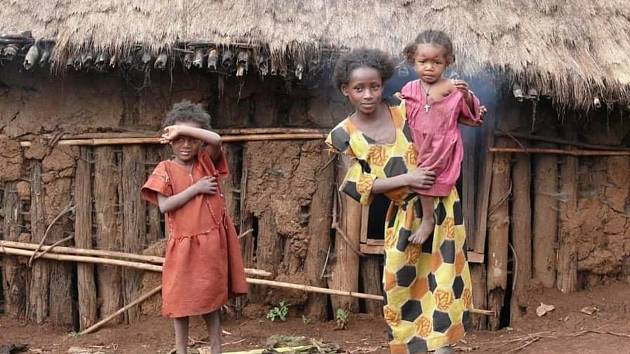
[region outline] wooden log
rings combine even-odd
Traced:
[[[284,238],[278,235],[273,211],[267,209],[258,220],[258,232],[256,246],[256,264],[257,268],[268,270],[276,277],[278,273],[278,268],[282,260],[283,254],[282,252],[283,248]],[[251,292],[251,299],[258,301],[264,301],[266,294],[263,289],[259,288]]]
[[[359,250],[362,215],[362,208],[360,204],[344,194],[341,194],[340,200],[341,210],[339,217],[339,227],[346,236],[345,238],[338,235],[335,239],[335,261],[329,283],[329,287],[354,292],[358,292],[359,278],[359,255],[355,250]],[[333,312],[340,308],[354,312],[358,311],[358,302],[351,298],[346,298],[332,297],[331,302],[333,306]],[[349,163],[343,158],[339,161],[341,164],[338,169],[338,174],[337,178],[340,184],[345,175]]]
[[[82,139],[62,139],[57,142],[58,145],[79,146],[98,146],[140,144],[160,144],[160,137],[123,137],[121,138],[104,138]],[[224,143],[255,141],[288,140],[317,140],[326,138],[326,133],[294,133],[292,134],[262,134],[240,135],[226,135],[222,137]],[[19,146],[26,147],[31,147],[31,141],[21,141]]]
[[[75,215],[75,246],[82,248],[89,249],[93,248],[92,230],[92,171],[90,161],[90,149],[86,147],[82,147],[80,153],[80,158],[77,162],[77,167],[75,175],[75,188],[74,195]],[[95,266],[90,263],[77,263],[77,280],[78,300],[79,322],[80,329],[83,330],[91,326],[97,321],[98,315],[98,310],[95,273]]]
[[[75,271],[75,265],[71,263],[66,263],[50,262],[49,305],[49,320],[51,324],[68,328],[73,328],[76,308],[73,299],[72,293],[73,285],[72,278]],[[52,243],[66,238],[66,230],[71,230],[70,219],[67,210],[64,206],[70,205],[72,194],[72,180],[69,178],[59,178],[44,185],[47,200],[54,197],[58,202],[56,211],[48,201],[46,205],[46,218],[49,223],[47,241]],[[63,214],[64,216],[58,217]]]
[[[240,200],[239,201],[239,232],[243,233],[253,228],[254,215],[247,209],[246,197],[247,193],[248,163],[244,157],[241,162]],[[249,235],[240,239],[241,250],[245,267],[250,267],[254,266],[254,257],[255,253],[254,242],[255,235],[250,233]],[[242,155],[243,157],[247,156],[248,145],[244,144],[242,148]]]
[[[240,191],[238,187],[240,185],[241,173],[242,147],[237,144],[230,144],[224,146],[228,167],[230,174],[227,178],[220,178],[220,185],[221,191],[225,197],[226,209],[234,224],[239,226],[240,214]],[[245,231],[244,229],[241,233]]]
[[[95,173],[94,178],[95,215],[97,228],[96,233],[97,247],[101,249],[119,251],[122,247],[122,237],[117,217],[118,209],[118,191],[117,186],[120,180],[119,175],[114,165],[115,155],[113,148],[108,146],[94,148]],[[110,265],[97,265],[97,279],[99,292],[100,312],[101,319],[104,315],[114,312],[122,306],[122,278],[121,269]]]
[[[477,206],[476,217],[477,225],[473,249],[475,252],[485,254],[486,246],[487,227],[488,217],[488,211],[490,196],[494,155],[492,154],[484,154],[479,177],[479,191],[477,197]],[[494,134],[492,133],[493,129],[487,129],[484,140],[487,146],[494,146]]]
[[[531,154],[543,154],[558,155],[581,156],[630,156],[630,151],[602,150],[569,150],[553,148],[516,148],[494,147],[489,149],[490,152],[497,153],[508,153]]]
[[[471,128],[463,128],[463,140],[465,153],[463,158],[462,169],[462,208],[465,224],[466,238],[466,242],[468,250],[474,249],[476,234],[476,217],[475,219],[476,194],[479,187],[476,170],[480,158],[476,150],[477,136]]]
[[[514,250],[515,271],[513,276],[514,282],[513,291],[511,299],[511,320],[517,320],[521,318],[525,315],[527,303],[527,297],[528,285],[532,276],[532,253],[531,246],[532,242],[531,233],[531,197],[530,193],[531,181],[531,164],[530,157],[526,155],[516,156],[512,172],[513,199],[511,212],[512,222],[511,237]]]
[[[577,288],[577,248],[576,220],[578,192],[578,158],[573,156],[564,156],[564,162],[560,168],[560,191],[562,198],[559,204],[559,217],[557,269],[557,288],[564,293],[576,292]],[[574,121],[568,119],[564,132],[566,140],[577,140],[577,128]],[[566,149],[573,149],[571,146]]]
[[[360,258],[360,275],[363,286],[363,292],[371,294],[375,294],[383,296],[382,275],[381,257],[374,255]],[[367,313],[372,315],[376,318],[379,318],[383,316],[383,303],[367,300],[365,303],[365,308]]]
[[[148,263],[164,264],[164,257],[142,255],[119,252],[107,251],[92,249],[83,249],[71,247],[65,247],[57,246],[53,248],[52,246],[42,246],[41,250],[50,252],[43,255],[42,258],[47,254],[60,255],[72,255],[95,256],[96,259],[122,261],[127,260],[135,260],[141,262],[131,262],[139,265],[134,268],[152,271],[161,271],[161,268],[156,268],[156,264],[146,264]],[[38,246],[37,244],[0,240],[0,246],[10,248],[30,251],[35,250]],[[245,268],[245,273],[250,275],[261,276],[271,276],[271,273],[263,270],[249,268]],[[104,264],[125,265],[125,263],[101,263]],[[65,260],[72,260],[66,257]]]
[[[163,266],[129,261],[107,258],[73,255],[60,254],[49,252],[40,256],[44,259],[50,259],[60,261],[75,262],[92,263],[105,266],[112,268],[119,266],[132,268],[142,270],[158,272],[162,272],[162,267]],[[19,256],[32,256],[35,251],[5,246],[0,247],[0,254],[14,255]]]
[[[50,269],[48,261],[41,260],[32,265],[29,299],[29,304],[28,319],[38,324],[42,324],[49,314],[49,275]],[[46,227],[45,223],[44,200],[44,192],[42,184],[42,168],[41,161],[35,160],[31,163],[31,172],[30,176],[31,182],[31,204],[30,208],[31,224],[31,241],[39,243],[44,236]]]
[[[330,233],[332,202],[334,190],[334,165],[330,164],[324,168],[328,154],[322,151],[321,160],[322,161],[319,173],[316,179],[316,190],[312,198],[310,206],[310,216],[308,225],[309,243],[306,257],[304,261],[304,272],[309,284],[320,287],[325,287],[327,282],[322,276],[322,268],[325,267],[326,257],[330,243]],[[319,295],[311,295],[307,301],[305,310],[306,314],[309,318],[322,320],[326,319],[328,303],[328,297]]]
[[[16,259],[8,257],[3,257],[2,262],[2,280],[5,312],[11,316],[17,318],[24,318],[26,314],[27,302],[29,292],[27,283],[28,279],[27,266]],[[5,240],[18,240],[20,235],[20,227],[22,220],[22,216],[19,199],[16,190],[16,182],[10,182],[5,184],[4,188],[3,203],[4,220],[3,229],[3,235]]]
[[[604,145],[592,144],[584,143],[576,141],[577,137],[570,139],[562,139],[558,138],[541,136],[537,135],[526,134],[514,132],[505,132],[497,131],[495,135],[501,136],[510,137],[542,142],[578,147],[586,149],[601,150],[609,150],[626,151],[630,151],[630,148],[626,147],[610,145]],[[573,122],[569,123],[573,125]]]
[[[477,309],[483,309],[487,308],[487,280],[486,265],[482,263],[469,263],[472,284],[473,300],[473,306]],[[472,316],[473,328],[480,330],[487,330],[487,318],[484,316]]]
[[[148,223],[148,229],[146,235],[146,243],[150,245],[164,238],[164,234],[162,224],[162,216],[160,212],[159,207],[148,203],[144,203],[145,205]],[[147,162],[154,163],[156,165],[145,165],[145,180],[153,171],[154,167],[162,160],[159,149],[152,146],[146,150]]]
[[[146,212],[145,207],[146,203],[143,201],[139,192],[145,181],[145,170],[144,165],[139,162],[145,161],[145,157],[144,148],[138,145],[131,145],[127,146],[123,146],[122,163],[122,205],[123,227],[123,250],[128,253],[137,253],[143,250],[147,245],[146,234]],[[125,268],[122,275],[123,285],[123,303],[128,304],[138,297],[141,290],[142,282],[142,272],[135,269]],[[127,323],[135,323],[141,314],[137,307],[131,307],[125,314],[125,319]]]
[[[163,285],[160,285],[152,290],[129,303],[123,307],[112,313],[107,316],[97,323],[79,333],[81,335],[89,334],[97,330],[107,323],[110,322],[118,316],[129,310],[144,301],[161,291]]]
[[[533,245],[532,253],[533,277],[542,284],[545,288],[551,288],[555,286],[556,274],[556,251],[558,215],[557,217],[558,205],[557,199],[558,191],[558,179],[557,156],[553,155],[542,155],[534,157],[534,186]]]
[[[511,155],[504,154],[494,157],[488,217],[488,265],[487,276],[488,304],[489,308],[499,314],[496,318],[490,319],[490,325],[491,329],[498,329],[500,325],[499,321],[500,313],[504,310],[503,306],[507,289],[507,273],[508,253],[509,231],[509,218],[510,176],[510,161]],[[497,144],[502,145],[508,143],[502,138],[497,138]]]
[[[212,129],[218,134],[227,136],[236,135],[249,135],[272,134],[321,134],[328,133],[329,129],[299,128],[276,127],[274,128],[238,128]],[[98,139],[138,138],[155,138],[156,135],[154,130],[139,130],[131,131],[127,130],[125,131],[116,131],[95,133],[65,134],[60,139],[67,140]],[[56,137],[54,134],[41,134],[37,136],[46,139],[52,139]],[[5,135],[0,135],[0,138],[9,138]]]

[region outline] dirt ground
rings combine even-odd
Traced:
[[[528,354],[557,353],[630,353],[630,286],[626,283],[614,282],[596,288],[569,295],[564,295],[554,290],[532,290],[530,307],[526,316],[511,327],[494,332],[484,331],[472,331],[457,347],[460,351],[478,353],[508,353],[515,352]],[[121,325],[104,329],[96,333],[80,337],[49,326],[38,326],[21,323],[0,315],[0,344],[28,344],[28,349],[23,353],[67,353],[70,347],[91,348],[106,353],[168,353],[172,345],[172,330],[170,322],[157,316],[144,317],[142,322],[129,326]],[[276,334],[304,336],[339,345],[347,353],[388,353],[385,344],[385,325],[382,320],[363,315],[352,316],[347,330],[336,331],[334,322],[305,324],[301,318],[291,318],[286,322],[271,322],[261,317],[241,320],[225,320],[224,330],[230,332],[223,337],[225,352],[248,349],[261,348],[270,336]],[[204,328],[200,319],[194,319],[192,323],[191,338],[198,339],[204,337]],[[556,306],[554,310],[541,317],[535,316],[535,309],[541,302]],[[590,315],[581,311],[585,308],[596,311]]]

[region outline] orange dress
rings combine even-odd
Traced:
[[[169,235],[162,275],[162,313],[164,317],[173,318],[206,314],[218,309],[227,302],[228,297],[246,294],[248,289],[245,276],[241,252],[235,228],[226,211],[224,197],[219,191],[216,195],[199,194],[177,209],[166,213],[166,223]],[[173,161],[163,161],[158,164],[142,188],[141,192],[144,199],[157,206],[157,195],[171,196],[181,192],[205,176],[213,176],[217,178],[228,175],[227,163],[223,153],[215,166],[206,150],[202,149],[194,162],[190,173],[187,168]]]

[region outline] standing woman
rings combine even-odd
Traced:
[[[419,197],[413,190],[430,188],[435,181],[435,173],[417,167],[416,154],[406,121],[404,107],[390,107],[383,102],[383,83],[393,75],[394,66],[388,55],[379,50],[357,49],[340,58],[335,67],[334,78],[336,86],[355,108],[355,112],[338,124],[330,133],[326,141],[329,147],[349,160],[349,169],[340,190],[362,204],[369,204],[374,194],[383,194],[391,200],[385,220],[385,266],[383,279],[386,298],[384,317],[390,331],[390,353],[422,353],[434,350],[438,353],[450,353],[449,346],[462,339],[471,322],[469,310],[473,307],[470,276],[464,248],[465,238],[461,204],[455,188],[447,197],[439,197],[434,212],[435,227],[429,239],[422,244],[410,242],[409,237],[421,226],[422,210]]]

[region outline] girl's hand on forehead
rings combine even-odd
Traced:
[[[179,136],[181,135],[180,127],[176,125],[173,125],[163,128],[163,133],[160,138],[160,143],[163,144],[167,144],[171,142]]]

